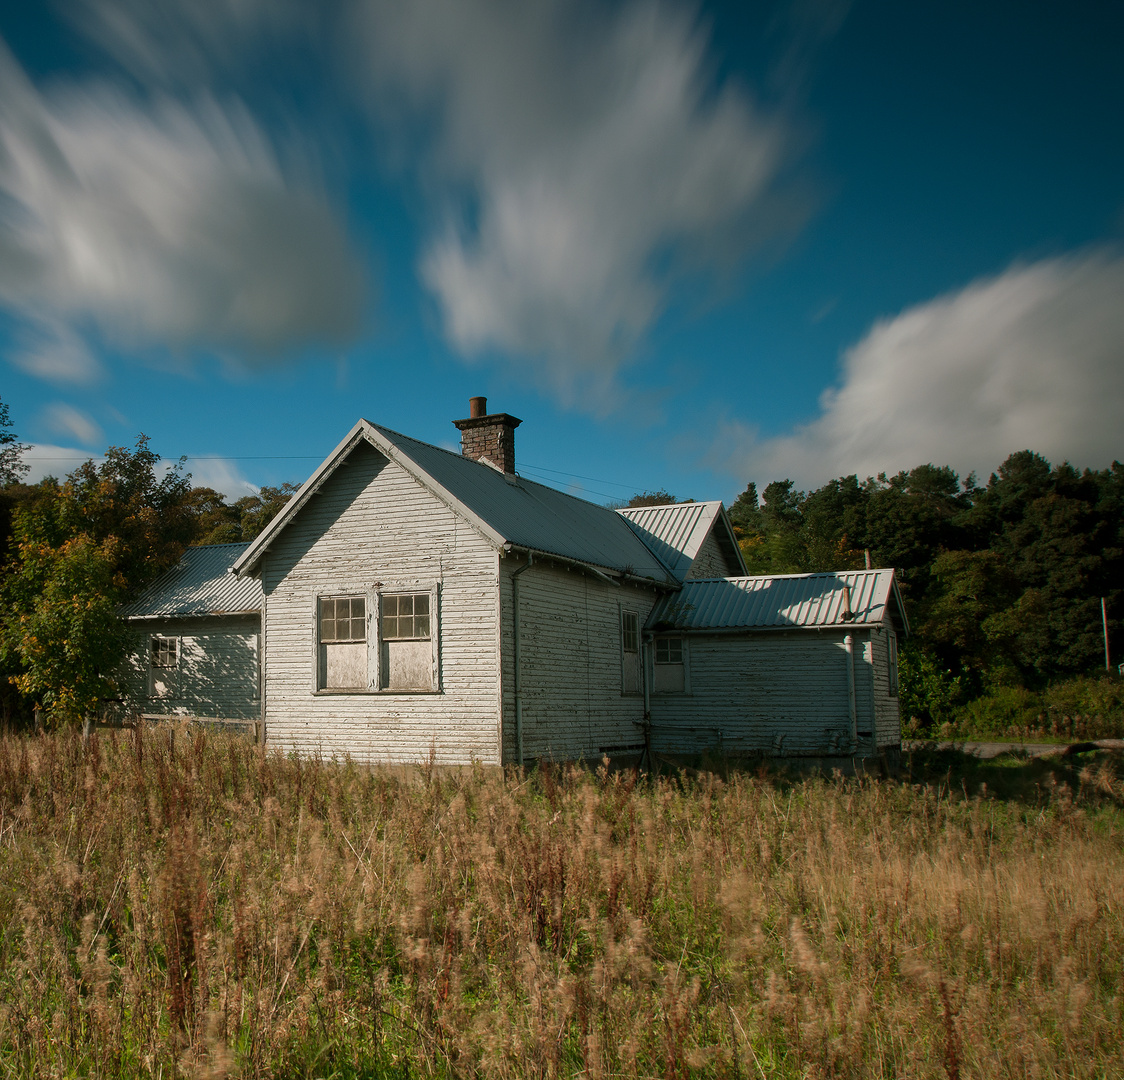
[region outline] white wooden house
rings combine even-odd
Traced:
[[[127,658],[122,675],[124,697],[128,711],[152,718],[191,716],[253,724],[261,718],[260,668],[261,588],[257,580],[232,576],[231,566],[247,547],[246,543],[189,547],[178,564],[127,605],[123,612],[136,637],[135,647]]]
[[[696,750],[711,746],[747,753],[870,755],[900,742],[896,695],[896,634],[908,631],[892,571],[776,579],[748,578],[725,511],[719,502],[612,511],[528,480],[515,471],[514,416],[487,413],[485,399],[473,399],[471,417],[455,422],[463,437],[459,456],[361,419],[264,532],[231,562],[238,580],[261,582],[261,710],[267,742],[284,750],[381,762],[506,762],[638,752],[648,731],[654,750]],[[743,601],[762,593],[778,600],[770,622]],[[744,598],[731,623],[711,597]],[[784,589],[798,591],[799,604],[778,602]]]

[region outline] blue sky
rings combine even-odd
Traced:
[[[805,488],[854,471],[862,477],[932,461],[986,474],[1019,448],[1097,468],[1123,456],[1124,374],[1124,10],[1106,3],[915,3],[812,0],[765,4],[461,0],[59,0],[0,11],[0,387],[36,475],[68,472],[79,458],[148,434],[153,448],[234,497],[258,485],[303,480],[360,416],[453,449],[470,395],[524,419],[516,440],[519,471],[602,502],[661,487],[681,497],[733,499],[747,483],[790,477]]]

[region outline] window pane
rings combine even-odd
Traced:
[[[382,639],[387,640],[423,640],[430,637],[429,594],[400,594],[398,595],[383,595],[382,600]]]
[[[657,664],[679,664],[683,663],[682,652],[682,640],[678,638],[656,639],[655,660]]]
[[[365,614],[365,598],[357,597],[320,598],[320,642],[362,642],[366,640]]]
[[[624,611],[622,622],[622,642],[624,651],[630,653],[638,653],[639,643],[638,614],[631,611]]]

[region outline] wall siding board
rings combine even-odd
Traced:
[[[887,615],[882,627],[872,633],[874,643],[873,686],[876,722],[876,739],[878,747],[901,746],[901,725],[899,697],[890,693],[889,660],[889,636],[893,629],[892,620]]]
[[[565,760],[599,758],[606,749],[642,747],[643,696],[622,693],[620,615],[621,605],[637,611],[642,626],[657,598],[654,590],[627,584],[616,586],[590,574],[546,561],[535,561],[519,580],[524,758]],[[526,564],[522,558],[506,558],[500,564],[503,654],[510,659],[514,654],[513,573]],[[516,759],[514,660],[504,666],[504,759],[510,762]]]
[[[269,658],[267,729],[268,744],[305,755],[346,756],[371,763],[424,761],[432,751],[438,764],[497,763],[499,666],[496,654],[496,554],[493,547],[403,469],[362,443],[282,532],[262,559],[261,572],[266,601],[266,652]],[[318,595],[374,591],[382,583],[387,589],[440,587],[435,621],[439,627],[439,692],[372,691],[341,693],[315,692],[315,602]]]
[[[700,547],[686,576],[687,579],[696,579],[717,578],[739,574],[742,568],[735,566],[730,566],[713,532],[718,526],[717,520]]]
[[[137,644],[127,657],[122,670],[122,693],[127,710],[154,716],[192,716],[210,719],[256,720],[262,715],[259,691],[259,616],[253,615],[218,618],[184,618],[150,619],[130,624],[137,634]],[[179,638],[178,664],[175,674],[175,692],[167,696],[149,697],[149,642],[153,635]]]
[[[820,756],[845,751],[850,739],[850,717],[844,632],[794,632],[710,635],[691,634],[688,641],[689,693],[652,696],[653,747],[669,752],[696,752],[705,746],[731,753]],[[878,653],[864,630],[854,630],[856,712],[859,731],[870,731],[877,693],[871,658]],[[859,754],[874,752],[872,739],[860,740]]]

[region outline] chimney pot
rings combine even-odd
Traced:
[[[479,418],[487,415],[487,398],[483,396],[470,397],[470,418]]]

